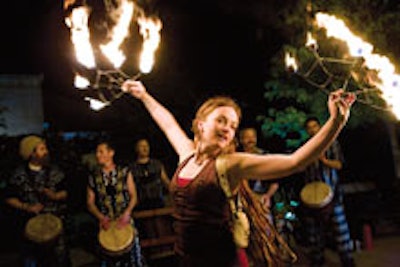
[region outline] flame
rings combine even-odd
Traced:
[[[387,104],[398,119],[400,118],[400,76],[395,73],[395,67],[386,56],[373,53],[373,45],[364,41],[350,31],[343,21],[334,16],[323,13],[316,13],[316,20],[318,27],[326,28],[326,33],[328,37],[332,37],[344,41],[348,46],[350,54],[355,57],[362,57],[365,61],[365,67],[371,70],[375,70],[380,81],[374,82],[374,85],[381,90],[383,99],[385,100]]]
[[[74,80],[75,78],[74,83],[75,87],[80,89],[84,89],[90,86],[90,84],[89,80],[82,76],[78,74],[76,74]]]
[[[307,40],[305,45],[307,46],[305,47],[309,47],[317,50],[318,46],[316,39],[315,40],[310,32],[307,32]]]
[[[79,63],[89,68],[93,68],[96,66],[95,59],[92,47],[90,41],[90,32],[88,26],[88,22],[90,11],[89,7],[84,6],[76,8],[72,11],[70,16],[65,19],[65,23],[71,30],[71,39],[75,49],[77,59]]]
[[[89,102],[90,108],[93,110],[98,111],[109,105],[109,103],[107,102],[100,101],[100,100],[89,97],[85,97],[85,100]]]
[[[75,4],[76,0],[64,0],[64,4],[63,6],[65,10],[69,8],[69,6],[73,6],[71,5]]]
[[[155,17],[151,18],[144,16],[144,11],[131,0],[104,0],[106,14],[113,22],[113,27],[109,32],[108,43],[99,45],[99,49],[102,53],[113,65],[113,70],[101,70],[97,69],[95,55],[90,40],[90,30],[88,26],[89,18],[91,10],[86,4],[85,0],[81,6],[76,7],[78,0],[64,0],[64,9],[72,9],[71,13],[65,20],[66,25],[70,28],[71,34],[71,40],[74,46],[77,60],[80,64],[88,69],[93,69],[96,73],[96,78],[93,85],[89,79],[77,73],[74,79],[74,84],[76,88],[83,89],[91,87],[94,89],[105,87],[104,90],[109,90],[113,86],[120,86],[123,80],[131,77],[120,69],[126,58],[121,48],[122,43],[129,35],[130,26],[132,21],[138,22],[139,32],[143,38],[142,50],[140,54],[140,72],[133,77],[138,78],[141,74],[150,72],[154,64],[154,54],[160,43],[160,31],[162,27],[161,21]],[[99,98],[86,97],[85,100],[89,101],[91,110],[100,110],[109,105],[123,94],[113,94],[109,96],[97,91]],[[101,80],[105,77],[104,81]]]
[[[115,68],[119,68],[125,60],[126,58],[122,51],[121,52],[120,47],[125,38],[129,35],[129,28],[133,14],[134,10],[134,4],[126,0],[122,0],[122,4],[118,6],[118,9],[114,10],[118,18],[116,24],[112,30],[111,38],[110,42],[105,45],[100,45],[100,48],[103,54],[111,61]],[[113,14],[110,15],[113,16]]]
[[[287,68],[295,72],[297,72],[298,68],[298,66],[295,58],[287,52],[285,54],[285,63]]]
[[[160,41],[160,31],[162,27],[161,21],[157,18],[153,18],[139,17],[137,22],[138,22],[140,29],[140,34],[142,35],[143,39],[142,51],[140,57],[140,70],[142,73],[146,73],[150,72],[153,66],[154,62],[154,54],[159,45]]]

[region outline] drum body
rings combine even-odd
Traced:
[[[63,229],[62,220],[58,217],[50,213],[46,213],[44,214],[40,214],[36,216],[29,219],[25,226],[25,235],[28,239],[34,243],[41,245],[52,245],[55,243],[62,232]]]
[[[305,207],[307,207],[309,212],[313,212],[317,214],[326,215],[332,210],[333,206],[333,201],[334,193],[329,185],[321,181],[315,181],[305,185],[302,189],[300,193],[300,198]]]
[[[125,254],[131,250],[135,239],[136,231],[133,226],[129,224],[121,228],[117,228],[117,221],[112,221],[110,227],[110,228],[106,230],[102,229],[99,231],[98,238],[99,242],[104,253],[108,255],[113,257],[117,257],[121,256]]]

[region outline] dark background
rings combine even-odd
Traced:
[[[174,114],[186,132],[191,136],[190,127],[197,106],[210,95],[225,94],[234,97],[242,107],[244,116],[242,125],[258,125],[255,119],[257,115],[264,114],[266,109],[263,98],[264,88],[263,83],[269,79],[270,59],[290,37],[290,30],[277,29],[274,20],[279,19],[275,12],[282,3],[273,0],[265,1],[256,13],[252,3],[241,4],[237,1],[183,1],[179,0],[163,1],[140,1],[146,12],[159,16],[163,24],[160,47],[156,54],[156,59],[153,71],[141,78],[148,90]],[[176,158],[175,154],[162,134],[139,102],[128,96],[121,97],[109,107],[97,112],[91,110],[79,91],[73,87],[73,72],[75,61],[69,30],[64,22],[65,14],[62,1],[46,0],[42,1],[20,0],[3,3],[3,9],[7,15],[1,17],[2,39],[0,74],[40,74],[44,76],[43,85],[44,115],[52,132],[89,131],[106,132],[111,133],[117,142],[123,157],[131,157],[134,140],[142,136],[147,136],[151,141],[154,155],[170,163],[172,172]],[[345,176],[349,181],[372,180],[385,187],[390,187],[394,178],[393,160],[385,122],[378,122],[373,125],[367,125],[351,130],[345,129],[339,138],[344,150],[347,161]],[[279,150],[280,146],[273,140],[260,139],[260,144],[272,150]],[[122,66],[131,74],[135,74],[135,55],[131,55],[131,60]]]
[[[265,16],[272,18],[263,25],[244,7],[238,9],[230,8],[229,1],[173,1],[146,1],[157,3],[146,7],[158,15],[162,22],[161,41],[153,71],[141,79],[151,93],[173,113],[190,136],[190,124],[197,106],[210,95],[225,94],[234,97],[243,109],[244,116],[242,125],[257,125],[254,117],[265,112],[263,83],[269,79],[270,59],[290,37],[274,27],[273,18],[275,6],[286,2],[269,0],[262,3],[267,7]],[[79,91],[73,87],[74,54],[70,41],[69,30],[65,24],[62,1],[46,0],[5,1],[2,7],[3,15],[0,19],[2,39],[0,69],[0,74],[43,74],[44,115],[52,133],[78,131],[108,132],[117,143],[118,158],[133,159],[133,146],[135,139],[144,136],[150,139],[153,155],[164,162],[171,176],[176,165],[176,155],[162,134],[139,102],[128,96],[124,96],[102,111],[96,112],[90,109]],[[388,136],[387,123],[377,122],[373,125],[365,125],[353,130],[345,129],[339,137],[346,160],[342,178],[344,182],[375,182],[378,190],[360,196],[356,194],[349,196],[347,207],[357,215],[365,216],[359,221],[398,215],[398,192],[395,181],[394,164]],[[279,145],[269,143],[275,141],[259,139],[262,147],[279,149]],[[11,154],[11,160],[17,159],[18,140],[13,140]],[[61,159],[71,149],[67,146],[66,150],[51,151]],[[84,182],[75,178],[72,187],[84,190]],[[75,199],[74,207],[84,208],[83,199]],[[353,219],[352,224],[360,231],[360,222]],[[135,66],[126,66],[131,74],[135,74]],[[72,167],[75,162],[70,161],[63,163]],[[68,172],[77,171],[72,168]],[[57,149],[58,142],[53,147]]]

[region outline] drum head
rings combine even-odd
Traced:
[[[325,206],[329,203],[330,203],[333,197],[333,193],[331,187],[327,184],[323,182],[319,181],[309,183],[305,186],[304,186],[300,193],[300,195],[301,199],[306,206],[308,206],[312,208],[321,208]]]
[[[46,214],[41,214],[34,217],[30,219],[27,223],[25,227],[25,233],[28,239],[35,242],[40,243],[45,243],[54,240],[61,233],[62,229],[62,222],[60,218],[54,215],[48,213]]]
[[[117,228],[116,222],[112,222],[110,228],[107,230],[101,229],[98,236],[100,244],[106,251],[117,254],[126,250],[133,243],[134,235],[134,228],[129,224],[121,228]]]

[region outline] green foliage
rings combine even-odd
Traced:
[[[326,95],[321,91],[315,90],[313,91],[309,88],[303,87],[298,83],[293,82],[289,79],[287,80],[274,80],[270,81],[265,84],[266,91],[264,95],[268,105],[267,114],[263,116],[259,116],[257,119],[262,122],[262,133],[266,138],[277,136],[285,140],[286,149],[291,149],[299,146],[308,137],[303,126],[304,122],[309,115],[316,115],[323,121],[326,117]]]

